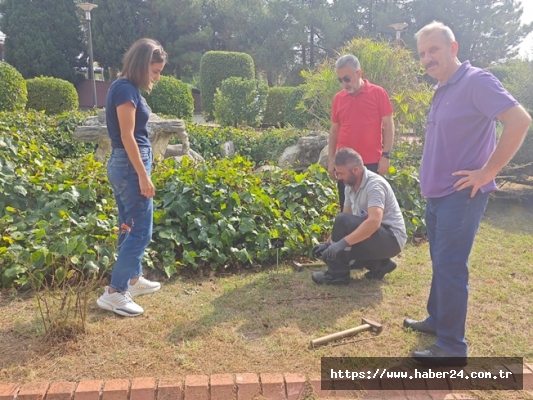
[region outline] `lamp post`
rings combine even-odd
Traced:
[[[407,27],[409,25],[406,23],[396,23],[389,26],[396,30],[396,43],[399,45],[401,42],[401,31]]]
[[[98,7],[96,4],[84,2],[85,3],[77,3],[76,6],[85,11],[85,20],[87,21],[88,29],[88,37],[89,59],[89,68],[88,79],[92,80],[93,92],[93,108],[97,108],[97,100],[96,85],[94,76],[93,53],[92,43],[91,22],[91,10]]]

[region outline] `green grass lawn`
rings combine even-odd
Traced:
[[[44,343],[34,300],[30,295],[2,292],[0,299],[0,382],[25,382],[33,380],[66,380],[128,378],[147,376],[249,372],[288,372],[319,373],[321,356],[407,356],[410,351],[427,347],[433,342],[432,337],[402,330],[404,317],[423,318],[431,279],[431,270],[427,242],[417,246],[409,245],[397,259],[398,269],[379,282],[363,279],[363,271],[352,271],[352,284],[341,287],[319,286],[312,284],[310,268],[298,273],[286,264],[266,271],[188,279],[181,277],[163,283],[162,290],[152,295],[139,297],[138,301],[145,309],[145,315],[132,319],[122,318],[99,309],[94,302],[100,291],[92,294],[88,316],[87,333],[74,340],[58,343]],[[470,299],[467,323],[467,337],[471,356],[520,356],[533,363],[533,304],[531,292],[533,287],[533,204],[498,200],[490,203],[478,235],[470,261]],[[377,337],[366,333],[316,349],[308,349],[311,339],[359,325],[364,316],[383,324],[383,333]],[[500,398],[498,394],[478,393],[479,398]],[[524,398],[504,394],[502,398]]]

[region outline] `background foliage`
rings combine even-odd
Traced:
[[[16,69],[6,62],[0,62],[0,111],[13,111],[22,110],[25,108],[27,100],[27,91],[26,82],[21,74]]]
[[[306,132],[296,129],[267,129],[259,132],[253,129],[239,129],[231,127],[210,127],[195,125],[188,125],[187,128],[191,148],[198,152],[205,158],[220,158],[220,152],[222,145],[226,142],[233,141],[236,153],[249,159],[257,166],[266,164],[270,162],[276,162],[281,155],[284,149],[296,143],[299,137]]]
[[[0,13],[4,14],[0,20],[0,28],[8,37],[5,43],[5,60],[10,63],[27,79],[40,76],[50,76],[74,82],[75,74],[74,68],[83,64],[78,57],[83,53],[84,49],[82,42],[82,30],[75,3],[71,0],[42,0],[38,1],[24,0],[4,0],[0,5]]]
[[[225,126],[245,126],[258,127],[262,122],[267,100],[268,87],[265,82],[237,77],[231,77],[224,80],[216,91],[214,99],[214,111],[215,121]]]
[[[292,92],[293,88],[289,87],[272,87],[268,89],[266,106],[262,123],[268,126],[275,126],[280,127],[285,125],[288,98]]]
[[[395,31],[389,25],[405,21],[410,25],[402,31],[402,41],[408,48],[415,49],[413,34],[433,19],[441,20],[451,27],[459,42],[459,57],[461,61],[469,59],[474,65],[485,67],[495,62],[502,63],[516,55],[516,47],[533,28],[531,24],[521,25],[522,3],[518,0],[339,0],[333,1],[319,0],[296,2],[289,0],[280,0],[265,2],[257,0],[181,0],[177,6],[176,0],[94,0],[99,7],[92,11],[93,40],[95,60],[100,66],[112,68],[114,77],[122,56],[131,43],[142,37],[151,37],[159,40],[170,54],[170,62],[165,72],[189,83],[197,75],[202,55],[209,51],[230,51],[247,53],[253,58],[257,75],[262,77],[272,86],[294,82],[300,70],[313,69],[329,58],[337,58],[336,50],[354,38],[368,38],[394,41]],[[42,75],[68,79],[64,74],[64,65],[74,66],[76,57],[86,49],[79,40],[85,33],[82,11],[76,11],[72,0],[4,0],[0,5],[0,11],[5,15],[0,21],[0,28],[8,37],[6,44],[6,60],[20,70],[26,78]],[[86,65],[86,51],[81,63]]]
[[[333,218],[338,211],[334,184],[329,178],[326,171],[317,165],[302,173],[289,170],[254,172],[256,164],[275,161],[283,148],[297,140],[301,132],[294,130],[271,129],[263,133],[226,128],[197,127],[190,125],[191,146],[208,159],[205,164],[195,165],[186,158],[181,164],[169,159],[156,165],[152,176],[156,186],[154,238],[145,256],[144,265],[164,271],[169,277],[183,267],[220,269],[250,267],[267,265],[275,260],[275,253],[270,246],[270,238],[286,238],[285,247],[280,251],[283,258],[309,254],[310,248],[327,237]],[[0,114],[0,285],[4,287],[59,284],[81,274],[87,276],[100,275],[112,267],[116,254],[116,227],[118,223],[112,191],[106,180],[105,166],[93,160],[94,147],[72,141],[72,131],[87,117],[78,112],[53,116],[31,111]],[[391,173],[392,182],[403,197],[405,212],[412,223],[411,235],[423,232],[423,225],[416,221],[420,216],[416,207],[417,178],[414,166],[407,176]],[[227,139],[235,140],[237,151],[244,153],[231,158],[219,159],[217,147]]]
[[[202,107],[204,113],[208,118],[212,120],[214,116],[214,97],[217,89],[225,79],[232,77],[239,77],[245,79],[255,79],[254,62],[250,55],[244,53],[230,52],[211,51],[203,54],[200,64],[200,87]]]
[[[59,114],[66,111],[72,111],[77,109],[79,105],[78,94],[73,84],[62,79],[50,77],[39,77],[26,80],[28,96],[28,101],[26,105],[26,109],[33,109],[39,111],[44,111],[48,114]]]
[[[177,117],[188,121],[192,121],[194,108],[194,102],[192,93],[187,84],[173,77],[165,76],[161,76],[159,81],[155,85],[150,93],[143,93],[144,97],[154,113]]]

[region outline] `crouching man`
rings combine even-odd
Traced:
[[[349,284],[351,269],[369,269],[365,276],[369,279],[381,279],[396,268],[396,263],[390,259],[400,253],[407,240],[405,225],[399,205],[391,187],[383,177],[365,168],[361,156],[355,151],[349,148],[340,148],[335,155],[334,163],[337,179],[343,181],[345,186],[345,201],[342,212],[336,217],[329,241],[313,247],[313,254],[317,257],[321,256],[328,267],[327,271],[313,272],[312,279],[316,284]]]

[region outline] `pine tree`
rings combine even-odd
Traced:
[[[94,0],[93,3],[99,6],[92,11],[92,19],[91,23],[93,40],[93,51],[94,59],[101,67],[108,68],[118,71],[122,66],[122,59],[124,54],[133,43],[144,36],[145,29],[144,16],[147,11],[146,1],[138,0]]]
[[[43,0],[39,1],[23,0],[5,0],[2,5],[2,30],[7,36],[5,44],[5,61],[12,65],[27,79],[43,75],[74,81],[75,73],[74,67],[79,65],[79,56],[83,50],[80,26],[75,4],[72,0]]]
[[[492,63],[504,61],[517,55],[516,47],[533,29],[533,24],[521,25],[520,20],[522,13],[522,6],[519,0],[450,0],[446,1],[436,0],[418,0],[411,3],[411,11],[412,21],[418,30],[433,20],[440,21],[451,27],[459,44],[459,52],[458,57],[461,61],[470,60],[474,65],[485,67]]]

